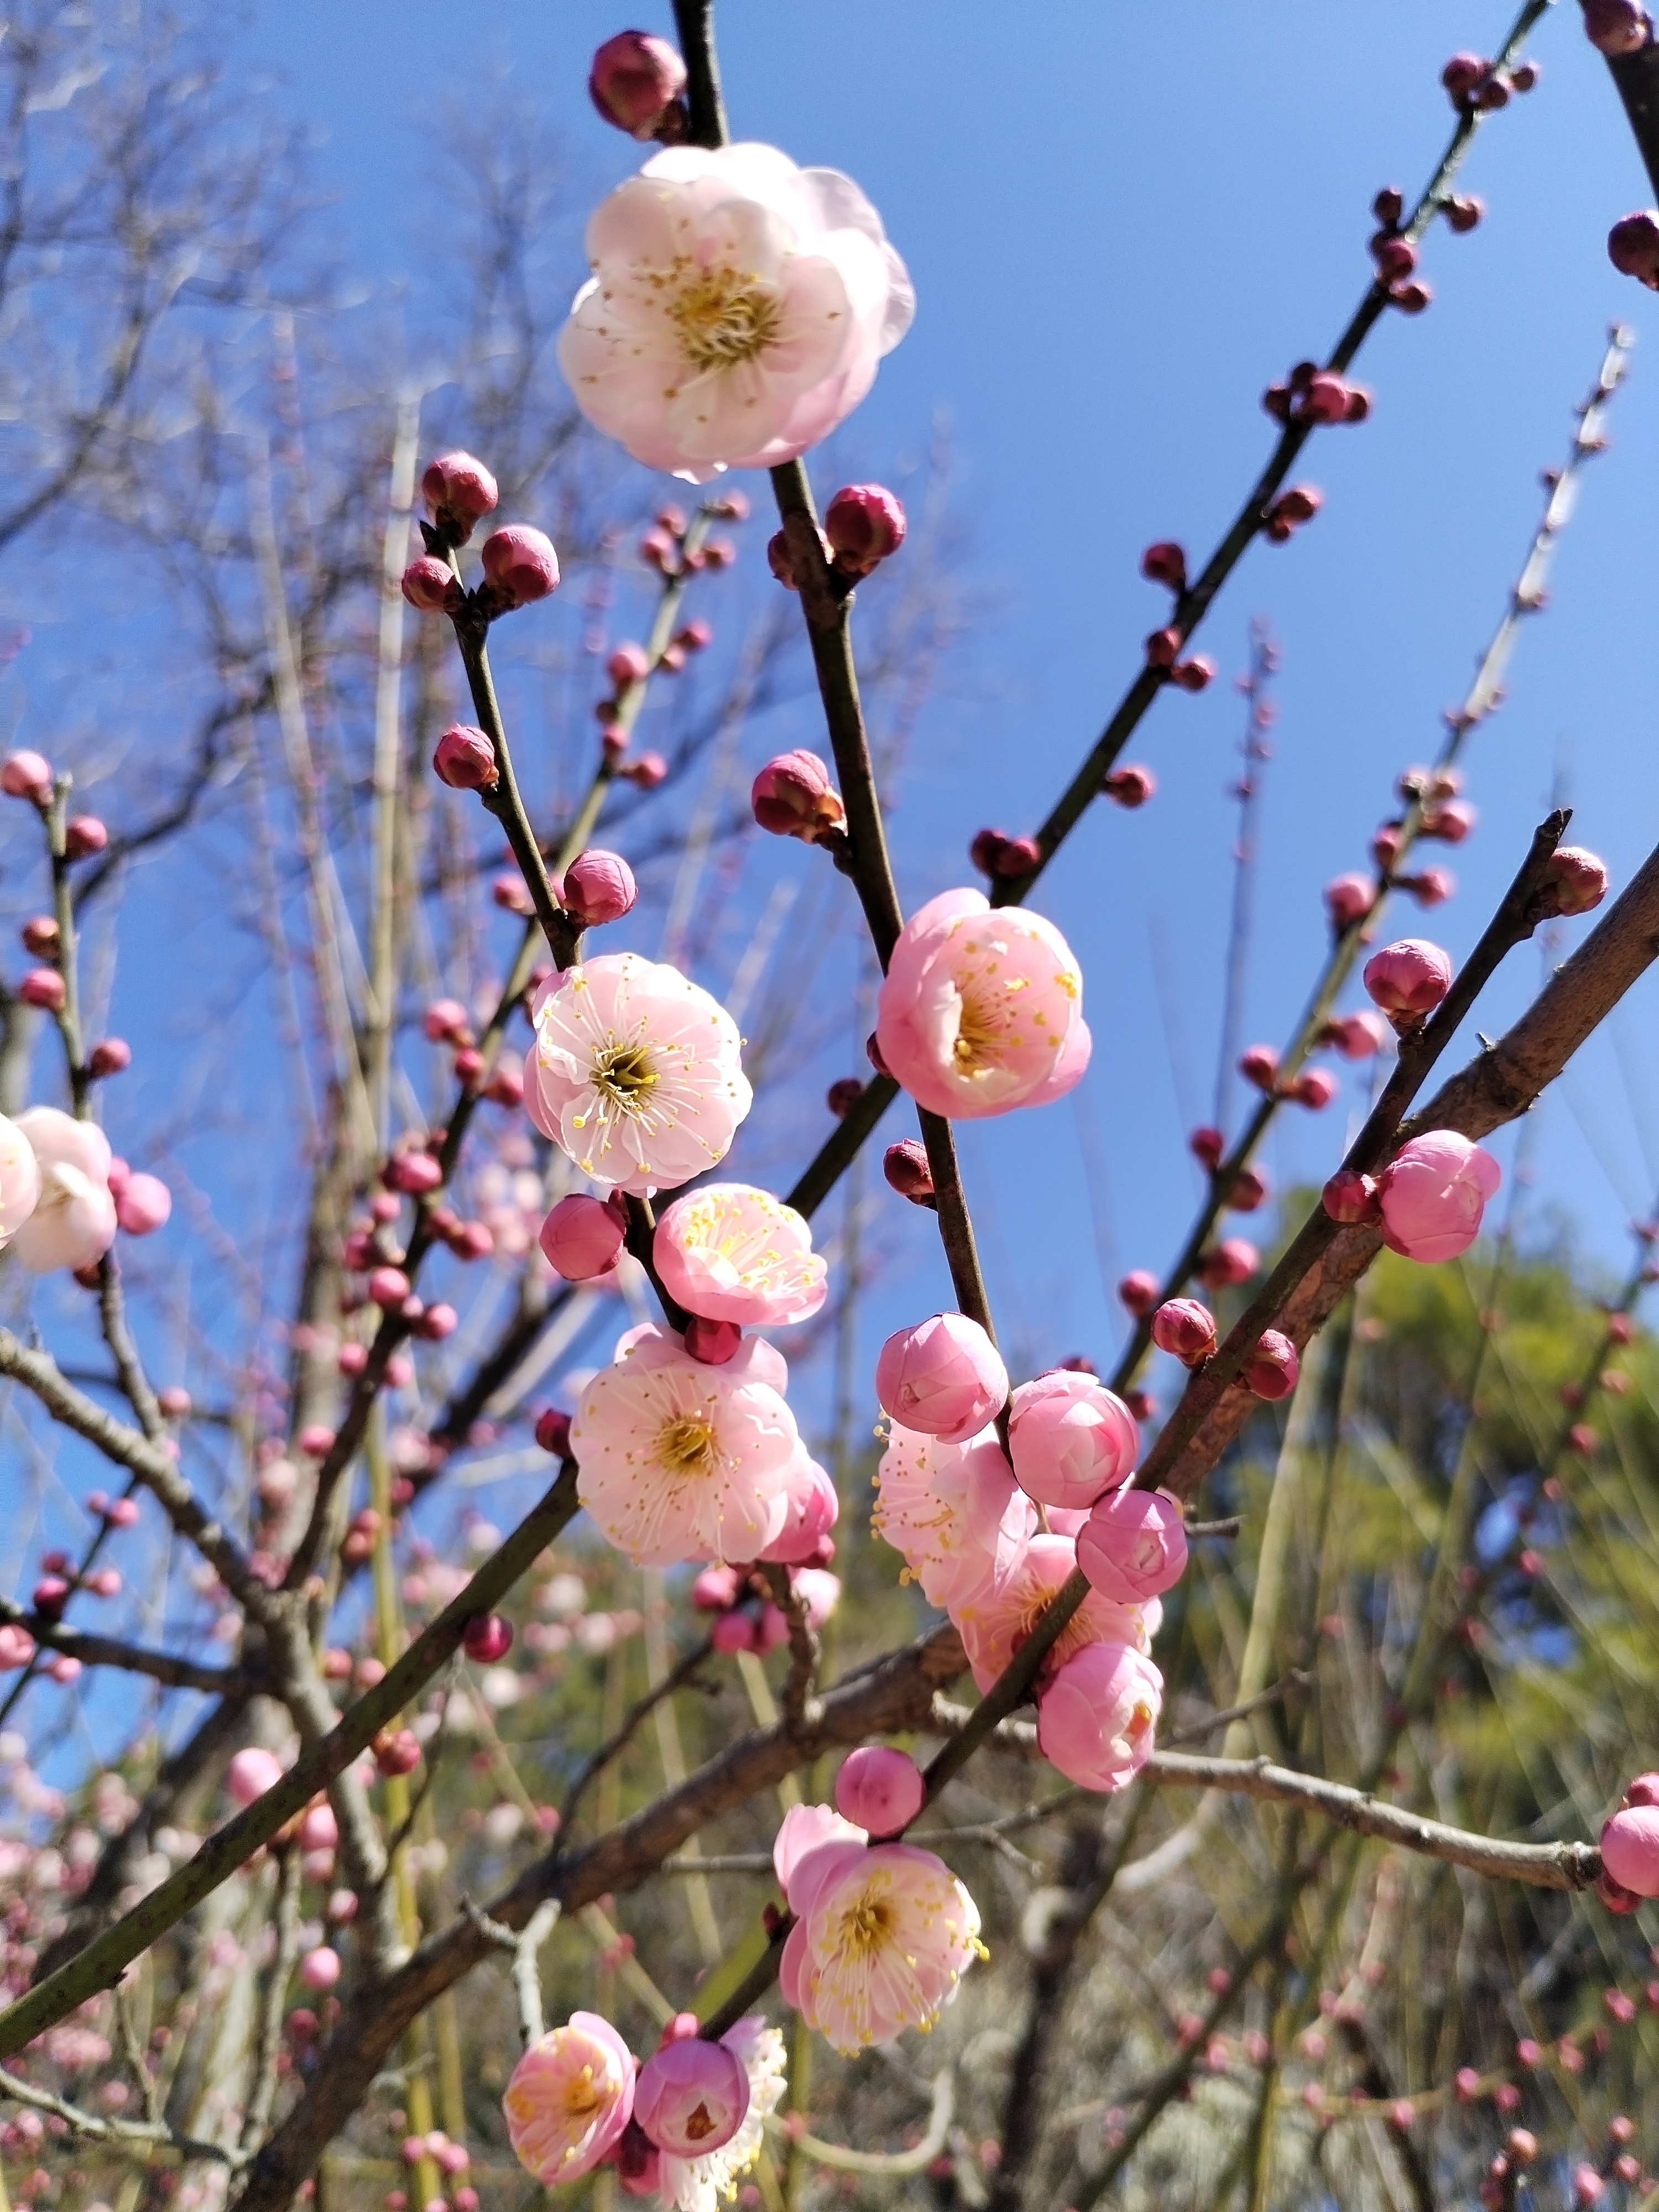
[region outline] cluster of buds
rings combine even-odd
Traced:
[[[1214,678],[1214,664],[1200,655],[1182,661],[1180,656],[1185,641],[1182,630],[1173,623],[1152,633],[1146,640],[1147,665],[1167,673],[1168,678],[1189,691],[1200,692]],[[1185,550],[1176,541],[1158,541],[1148,546],[1143,553],[1139,571],[1147,580],[1164,585],[1181,600],[1188,586]],[[1124,805],[1139,805],[1154,787],[1146,770],[1126,770],[1126,777],[1146,777],[1146,788],[1140,796],[1123,796],[1109,778],[1101,787]],[[1124,787],[1133,793],[1133,782]]]
[[[647,33],[629,29],[606,40],[595,51],[587,87],[595,109],[604,119],[636,140],[675,143],[684,138],[689,119],[684,96],[688,74],[682,57],[669,42]]]
[[[1443,70],[1441,82],[1459,112],[1492,112],[1506,106],[1512,94],[1525,94],[1534,87],[1541,75],[1537,64],[1527,60],[1503,69],[1491,60],[1462,51],[1452,57]]]
[[[1340,374],[1306,360],[1295,365],[1285,383],[1270,386],[1261,397],[1264,410],[1283,424],[1331,425],[1362,422],[1370,413],[1370,393],[1360,386],[1348,384]]]
[[[1225,1200],[1226,1211],[1249,1212],[1258,1210],[1268,1196],[1269,1186],[1265,1176],[1254,1167],[1243,1166],[1236,1172]],[[1188,1139],[1188,1149],[1213,1177],[1218,1173],[1227,1147],[1221,1130],[1206,1124],[1195,1129]]]
[[[1389,187],[1377,194],[1371,209],[1380,226],[1367,243],[1376,270],[1376,282],[1393,304],[1407,313],[1419,313],[1429,305],[1432,295],[1429,287],[1415,276],[1419,258],[1415,245],[1399,228],[1404,203],[1397,188]]]
[[[1029,875],[1042,862],[1042,849],[1036,837],[1011,836],[997,828],[985,828],[977,832],[969,845],[969,856],[973,866],[989,877],[1017,879]]]
[[[842,486],[831,498],[817,536],[833,590],[842,598],[861,580],[902,548],[908,529],[902,503],[886,488],[878,484]],[[801,585],[786,531],[779,530],[768,543],[767,556],[773,575],[785,588],[797,592]]]
[[[842,802],[831,784],[829,768],[819,756],[804,748],[772,758],[761,769],[751,787],[751,811],[757,825],[770,834],[794,836],[807,843],[836,844],[844,834],[846,817]]]
[[[742,522],[750,512],[747,495],[735,488],[703,502],[696,518],[689,520],[684,509],[671,501],[657,511],[652,527],[642,535],[638,550],[641,561],[668,580],[678,579],[703,571],[720,571],[732,566],[737,556],[733,541],[704,536],[702,526],[711,519]]]
[[[461,1086],[490,1102],[510,1109],[521,1104],[524,1087],[520,1071],[501,1057],[485,1081],[485,1065],[464,1007],[458,1000],[441,999],[429,1004],[422,1018],[424,1035],[434,1044],[447,1044],[453,1048],[453,1073]],[[386,1188],[419,1197],[436,1188],[443,1178],[434,1156],[441,1143],[441,1131],[424,1139],[410,1138],[407,1149],[400,1147],[381,1174]],[[522,879],[515,876],[510,879],[522,891]]]
[[[1289,1081],[1281,1081],[1278,1051],[1265,1043],[1249,1047],[1241,1054],[1237,1066],[1245,1079],[1266,1096],[1297,1103],[1311,1110],[1321,1110],[1331,1103],[1340,1087],[1334,1076],[1322,1069],[1308,1069]]]
[[[1184,641],[1179,629],[1171,624],[1151,634],[1146,640],[1146,657],[1150,666],[1165,672],[1170,681],[1189,691],[1198,692],[1205,690],[1214,677],[1214,664],[1203,655],[1182,659],[1180,656]]]
[[[757,1569],[717,1564],[701,1571],[693,1583],[691,1595],[695,1608],[711,1616],[710,1639],[716,1651],[732,1655],[747,1650],[761,1656],[788,1642],[789,1620],[773,1598],[766,1577]],[[822,1574],[835,1557],[835,1541],[826,1532],[817,1534],[808,1556],[785,1567],[791,1583],[805,1603],[810,1624],[819,1627],[832,1607],[835,1580]]]
[[[475,524],[497,505],[498,489],[491,472],[473,457],[458,451],[429,463],[422,477],[422,491],[433,519],[420,525],[426,551],[406,568],[400,582],[404,598],[421,612],[455,614],[473,608],[487,621],[548,596],[560,582],[557,556],[550,540],[542,532],[526,526],[508,526],[492,533],[479,550],[484,578],[470,593],[457,575],[450,555],[470,540]]]
[[[1262,530],[1271,544],[1286,543],[1295,530],[1314,519],[1322,505],[1322,495],[1315,487],[1298,484],[1280,494],[1262,512]]]
[[[1591,44],[1609,58],[1622,58],[1640,52],[1653,40],[1653,22],[1639,0],[1581,0],[1584,33]]]

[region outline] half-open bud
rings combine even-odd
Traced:
[[[793,836],[810,843],[819,841],[826,832],[840,829],[846,820],[842,802],[831,786],[827,765],[817,754],[803,749],[772,758],[759,772],[751,788],[751,810],[757,824],[772,834]]]
[[[1299,1359],[1295,1346],[1289,1338],[1275,1329],[1263,1332],[1244,1369],[1244,1380],[1254,1395],[1270,1401],[1285,1398],[1294,1389],[1299,1375]]]
[[[1164,1302],[1152,1317],[1152,1337],[1158,1348],[1175,1356],[1190,1368],[1210,1358],[1216,1347],[1216,1324],[1211,1311],[1198,1300],[1178,1298]]]

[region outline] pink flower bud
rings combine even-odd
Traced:
[[[1173,627],[1164,627],[1149,635],[1146,641],[1146,659],[1151,666],[1168,670],[1172,668],[1179,655],[1182,641],[1180,631]]]
[[[88,1073],[95,1079],[102,1079],[126,1071],[131,1065],[132,1055],[131,1048],[122,1038],[112,1037],[101,1041],[93,1048],[88,1061]]]
[[[1364,985],[1375,1003],[1401,1026],[1400,1017],[1415,1019],[1429,1013],[1446,997],[1453,976],[1449,956],[1440,948],[1425,940],[1404,939],[1387,946],[1372,956],[1364,971]]]
[[[1193,693],[1206,690],[1216,673],[1213,662],[1203,656],[1195,656],[1186,660],[1177,662],[1170,671],[1171,679],[1177,686]]]
[[[1238,1070],[1247,1081],[1267,1095],[1272,1095],[1278,1084],[1279,1054],[1275,1049],[1265,1044],[1258,1044],[1247,1048],[1238,1060]]]
[[[1420,825],[1423,836],[1460,844],[1469,835],[1478,818],[1476,810],[1466,801],[1452,799],[1437,805],[1425,813]]]
[[[331,1947],[319,1946],[306,1953],[300,1961],[299,1977],[307,1988],[319,1993],[331,1990],[340,1979],[342,1963],[338,1955]]]
[[[1326,1182],[1322,1194],[1322,1206],[1328,1217],[1345,1225],[1380,1218],[1376,1182],[1372,1176],[1347,1170],[1340,1170]]]
[[[843,1120],[852,1111],[864,1094],[865,1084],[858,1077],[843,1077],[832,1083],[826,1092],[826,1105],[836,1119]]]
[[[60,1615],[70,1594],[71,1584],[62,1575],[45,1575],[36,1583],[31,1595],[31,1608],[37,1613],[55,1618]]]
[[[1607,866],[1598,857],[1583,848],[1559,847],[1546,865],[1545,876],[1553,912],[1568,917],[1592,910],[1604,899],[1609,884]]]
[[[1251,1212],[1258,1209],[1266,1200],[1270,1187],[1265,1176],[1258,1170],[1247,1166],[1238,1170],[1225,1201],[1227,1210],[1238,1212]]]
[[[1485,203],[1478,195],[1452,196],[1443,203],[1443,212],[1449,228],[1457,234],[1467,234],[1478,227],[1485,214]]]
[[[1264,1330],[1244,1368],[1244,1381],[1254,1395],[1270,1401],[1286,1397],[1294,1389],[1299,1375],[1299,1359],[1294,1343],[1279,1331]]]
[[[465,593],[447,562],[432,555],[424,555],[410,564],[402,575],[401,588],[404,599],[420,611],[434,613],[453,610],[461,605]]]
[[[1389,295],[1390,303],[1407,314],[1421,313],[1432,301],[1432,290],[1427,284],[1418,279],[1392,288]]]
[[[27,799],[44,807],[52,796],[53,772],[48,761],[36,750],[21,750],[9,753],[0,765],[0,791],[11,797]]]
[[[740,1349],[743,1340],[742,1326],[735,1322],[692,1315],[688,1322],[684,1339],[686,1352],[694,1359],[708,1365],[725,1365],[730,1362]]]
[[[897,1835],[918,1816],[926,1801],[926,1784],[916,1762],[902,1751],[885,1746],[863,1746],[853,1751],[843,1762],[835,1783],[835,1807],[843,1819],[865,1830],[873,1840]]]
[[[1122,1789],[1151,1756],[1163,1690],[1162,1676],[1154,1663],[1129,1644],[1097,1641],[1085,1645],[1059,1668],[1038,1699],[1038,1744],[1042,1754],[1068,1778],[1085,1789],[1109,1793]]]
[[[1491,1156],[1457,1132],[1437,1130],[1414,1138],[1403,1146],[1377,1179],[1386,1242],[1391,1249],[1421,1263],[1433,1264],[1458,1256],[1473,1243],[1480,1230],[1484,1206],[1501,1182],[1501,1170]]]
[[[696,1609],[707,1612],[727,1611],[736,1602],[739,1594],[740,1583],[737,1571],[729,1565],[720,1565],[704,1569],[696,1576],[691,1589],[691,1602]]]
[[[540,531],[524,526],[512,526],[493,532],[480,550],[485,580],[507,609],[517,609],[550,595],[561,580],[556,554],[550,540]]]
[[[119,1595],[124,1583],[119,1570],[106,1567],[95,1570],[88,1573],[84,1579],[84,1588],[100,1598],[112,1598]]]
[[[896,495],[878,484],[845,486],[833,495],[824,514],[823,533],[834,552],[836,567],[851,577],[870,574],[881,561],[896,552],[904,542],[907,525],[903,507]]]
[[[1320,1034],[1320,1042],[1333,1048],[1348,1060],[1358,1060],[1375,1055],[1388,1041],[1389,1030],[1382,1016],[1369,1009],[1354,1013],[1334,1018]]]
[[[587,86],[594,106],[603,118],[640,141],[654,137],[684,90],[687,76],[685,64],[675,48],[665,40],[644,32],[629,29],[603,42],[594,55]]]
[[[662,755],[654,751],[645,751],[616,771],[619,776],[643,790],[654,789],[665,781],[669,773],[668,763]]]
[[[899,1141],[888,1148],[884,1157],[884,1176],[891,1188],[914,1203],[925,1204],[934,1197],[934,1184],[925,1147],[919,1139],[911,1139]]]
[[[1207,1308],[1194,1299],[1176,1298],[1160,1304],[1152,1319],[1152,1337],[1158,1348],[1175,1356],[1188,1367],[1195,1366],[1211,1356],[1217,1346],[1215,1320]]]
[[[756,1645],[756,1624],[747,1610],[732,1610],[722,1613],[714,1623],[710,1631],[710,1640],[715,1650],[726,1656],[754,1650]]]
[[[492,1665],[504,1658],[514,1641],[514,1630],[510,1622],[498,1613],[472,1615],[465,1623],[463,1632],[463,1644],[467,1656],[477,1663]]]
[[[179,1419],[187,1416],[191,1411],[192,1401],[189,1391],[179,1386],[168,1386],[157,1392],[157,1406],[165,1416],[170,1419]]]
[[[650,672],[650,660],[643,647],[636,642],[622,643],[611,653],[607,662],[607,673],[611,680],[619,690],[630,684],[645,681]]]
[[[268,1750],[251,1746],[234,1753],[226,1771],[226,1788],[235,1803],[246,1808],[272,1788],[282,1778],[283,1770],[279,1760]]]
[[[1360,872],[1351,872],[1331,880],[1326,886],[1322,896],[1333,928],[1340,932],[1346,929],[1369,914],[1375,897],[1375,888],[1371,878]]]
[[[1380,239],[1374,247],[1374,258],[1378,270],[1378,281],[1387,287],[1411,276],[1416,270],[1418,257],[1415,246],[1403,236],[1395,235]]]
[[[57,959],[60,948],[60,931],[56,919],[50,915],[40,915],[27,921],[21,927],[20,935],[25,950],[38,959]]]
[[[1284,1094],[1287,1099],[1310,1110],[1322,1110],[1329,1104],[1339,1089],[1337,1079],[1324,1069],[1311,1069],[1304,1072],[1286,1087]]]
[[[751,788],[751,810],[757,824],[772,834],[794,836],[810,843],[844,824],[845,813],[841,799],[831,787],[829,770],[821,757],[807,750],[775,757],[759,772]]]
[[[469,1263],[489,1257],[495,1249],[494,1234],[485,1224],[477,1221],[462,1222],[447,1241],[457,1258]]]
[[[499,494],[496,482],[490,471],[471,454],[459,451],[435,459],[424,470],[422,483],[422,494],[436,521],[455,544],[466,544],[477,522],[496,507]]]
[[[393,1310],[400,1308],[411,1291],[408,1276],[398,1267],[381,1265],[369,1274],[367,1288],[370,1301],[384,1309]]]
[[[12,1671],[27,1666],[35,1656],[37,1647],[34,1640],[27,1631],[15,1624],[7,1623],[0,1626],[0,1672]]]
[[[433,768],[440,781],[451,788],[477,790],[494,787],[500,778],[494,747],[485,732],[476,726],[456,725],[443,732],[433,757]]]
[[[453,1306],[443,1302],[437,1302],[424,1307],[415,1323],[415,1334],[425,1341],[441,1341],[453,1334],[459,1322],[459,1316]]]
[[[604,1275],[614,1268],[623,1243],[623,1224],[606,1203],[586,1194],[572,1194],[559,1200],[547,1214],[538,1237],[543,1252],[556,1272],[567,1280],[581,1281]]]
[[[495,903],[504,910],[528,918],[534,914],[534,906],[528,890],[521,876],[514,871],[507,871],[495,878],[491,884],[491,895]],[[476,1065],[481,1068],[483,1064],[480,1059]]]
[[[1260,1254],[1255,1244],[1243,1238],[1225,1238],[1200,1255],[1195,1272],[1200,1280],[1212,1289],[1236,1286],[1249,1279],[1260,1268]]]
[[[116,1199],[116,1212],[118,1226],[129,1235],[142,1236],[152,1233],[164,1225],[171,1214],[172,1197],[168,1187],[157,1177],[145,1173],[132,1173]]]
[[[713,641],[714,633],[711,624],[705,620],[695,619],[684,626],[672,641],[686,653],[699,652],[707,648]]]
[[[1448,900],[1455,890],[1455,879],[1449,871],[1432,866],[1414,875],[1395,877],[1396,887],[1410,894],[1424,908],[1431,908]]]
[[[559,904],[584,928],[600,925],[619,919],[631,909],[638,896],[633,872],[624,858],[603,848],[590,848],[579,854],[564,872]]]
[[[738,2055],[720,2043],[696,2036],[671,2043],[651,2056],[640,2069],[635,2087],[633,2118],[650,2141],[671,2156],[690,2159],[705,2156],[732,2141],[747,2114],[750,2095],[747,2072]]]
[[[439,999],[428,1006],[422,1018],[423,1034],[433,1042],[471,1041],[466,1009],[454,999]]]
[[[419,1741],[411,1729],[404,1728],[393,1731],[382,1731],[374,1738],[372,1747],[377,1769],[382,1776],[392,1778],[411,1773],[420,1763],[421,1749]]]
[[[1178,593],[1185,591],[1187,581],[1186,561],[1183,548],[1175,541],[1160,541],[1147,546],[1141,558],[1140,572],[1146,580],[1162,584]]]
[[[1327,425],[1340,424],[1347,420],[1350,390],[1340,377],[1328,371],[1320,371],[1310,380],[1302,396],[1301,411],[1305,419]]]
[[[41,967],[27,971],[20,981],[17,994],[27,1005],[57,1013],[64,1008],[67,994],[64,979],[56,969]]]
[[[1122,1401],[1087,1372],[1056,1369],[1015,1389],[1010,1403],[1009,1450],[1016,1480],[1028,1496],[1042,1504],[1067,1510],[1086,1510],[1105,1493],[1128,1480],[1139,1450],[1138,1426]]]
[[[1101,791],[1126,809],[1133,810],[1145,804],[1155,795],[1157,788],[1156,780],[1151,769],[1142,765],[1129,764],[1109,772],[1103,778]]]
[[[389,1192],[418,1196],[436,1190],[442,1182],[442,1169],[437,1158],[422,1151],[409,1151],[394,1154],[381,1170],[380,1179]]]
[[[1188,1553],[1182,1510],[1176,1501],[1164,1492],[1120,1488],[1099,1501],[1076,1536],[1078,1564],[1093,1588],[1112,1603],[1142,1605],[1176,1585],[1184,1573]]]
[[[1218,1165],[1225,1152],[1225,1140],[1223,1133],[1218,1128],[1206,1125],[1194,1129],[1188,1139],[1188,1149],[1206,1168],[1213,1172]]]
[[[71,861],[91,856],[106,849],[108,841],[107,829],[101,820],[91,815],[80,815],[70,818],[65,825],[65,857]]]
[[[572,1416],[566,1411],[550,1407],[544,1410],[537,1419],[534,1430],[535,1441],[541,1449],[553,1455],[562,1458],[569,1456],[569,1437]]]
[[[1583,27],[1588,40],[1607,58],[1619,58],[1638,52],[1650,42],[1652,35],[1652,22],[1638,0],[1582,0]]]
[[[885,1341],[877,1362],[876,1390],[882,1409],[904,1426],[955,1443],[975,1435],[1002,1407],[1008,1397],[1008,1378],[1003,1362],[983,1328],[965,1316],[952,1312],[937,1315],[915,1327],[896,1332]]]

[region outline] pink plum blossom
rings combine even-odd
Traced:
[[[33,1209],[14,1232],[11,1248],[29,1271],[42,1273],[61,1267],[78,1269],[95,1264],[112,1243],[117,1226],[116,1204],[107,1184],[112,1158],[107,1141],[95,1124],[75,1119],[55,1107],[27,1109],[14,1122],[33,1150],[40,1175],[40,1194]]]
[[[1121,1489],[1099,1501],[1076,1536],[1077,1562],[1094,1589],[1110,1601],[1121,1604],[1142,1604],[1176,1585],[1184,1572],[1188,1553],[1181,1505],[1165,1492]]]
[[[1038,1527],[1035,1509],[1017,1484],[993,1426],[965,1443],[953,1443],[907,1429],[896,1419],[877,1475],[878,1494],[871,1521],[876,1531],[901,1555],[930,1603],[955,1612],[988,1584],[1004,1577],[1014,1569]]]
[[[1048,1103],[1070,1091],[1088,1065],[1091,1041],[1081,1012],[1082,980],[1076,961],[1054,924],[1018,906],[993,910],[981,892],[963,889],[944,892],[918,910],[902,931],[878,997],[876,1036],[885,1066],[922,1108],[951,1118],[978,1118]]]
[[[526,2051],[514,2070],[502,2101],[510,2141],[521,2163],[544,2185],[575,2179],[599,2165],[619,2139],[632,2113],[635,2077],[635,2060],[616,2029],[599,2014],[577,2010],[566,2024],[546,2033]]]
[[[43,1184],[41,1168],[27,1136],[14,1121],[0,1115],[0,1249],[9,1243],[33,1212],[41,1194]]]
[[[799,1214],[763,1189],[743,1183],[708,1184],[668,1206],[659,1220],[653,1240],[653,1259],[665,1288],[689,1312],[750,1326],[777,1325],[805,1321],[821,1309],[827,1293],[827,1263],[812,1251],[810,1227]]]
[[[693,1359],[672,1334],[648,1325],[629,1334],[616,1361],[589,1382],[572,1424],[569,1443],[580,1469],[579,1496],[608,1540],[641,1565],[756,1558],[777,1528],[773,1505],[785,1492],[799,1440],[792,1411],[752,1354],[715,1367]]]
[[[786,1488],[774,1505],[777,1526],[758,1556],[777,1564],[805,1564],[817,1556],[820,1544],[839,1517],[839,1500],[833,1480],[823,1468],[811,1459],[802,1442],[788,1469]]]
[[[985,1955],[979,1940],[979,1913],[967,1891],[935,1855],[912,1845],[886,1843],[866,1848],[866,1832],[821,1806],[793,1808],[775,1845],[774,1862],[796,1918],[779,1968],[781,1993],[837,2051],[849,2057],[874,2044],[889,2042],[906,2027],[930,2027],[975,1955]]]
[[[1153,1750],[1155,1725],[1161,1708],[1163,1680],[1159,1669],[1139,1650],[1126,1644],[1097,1642],[1074,1655],[1059,1670],[1038,1699],[1038,1745],[1044,1756],[1070,1780],[1086,1789],[1110,1793],[1122,1789],[1143,1766]]]
[[[763,2147],[764,2122],[779,2104],[786,2087],[785,2044],[782,2032],[755,2015],[741,2020],[720,2039],[720,2045],[735,2055],[744,2070],[748,2094],[747,2112],[733,2136],[718,2149],[687,2160],[665,2151],[659,2158],[659,2186],[664,2203],[676,2208],[676,2212],[713,2212],[733,2201],[740,2180],[756,2164]]]
[[[896,1835],[917,1817],[925,1801],[926,1787],[921,1770],[908,1754],[891,1747],[876,1745],[859,1747],[848,1755],[837,1774],[835,1790],[836,1808],[845,1819],[877,1838]]]
[[[870,390],[879,359],[903,337],[914,313],[914,295],[902,263],[885,240],[878,216],[851,179],[831,169],[801,169],[775,148],[742,143],[711,151],[682,144],[656,155],[599,205],[586,233],[591,277],[578,294],[557,347],[560,366],[582,413],[643,464],[704,483],[725,466],[768,467],[799,456],[848,416]]]
[[[1007,1372],[994,1344],[981,1325],[958,1312],[947,1312],[893,1334],[884,1344],[876,1365],[876,1392],[882,1407],[894,1420],[953,1443],[975,1435],[1007,1401]]]
[[[1091,1375],[1056,1369],[1017,1388],[1012,1395],[1008,1444],[1017,1480],[1028,1495],[1045,1505],[1073,1509],[1087,1507],[1130,1475],[1139,1449],[1139,1430],[1123,1401]]]
[[[594,1180],[635,1194],[679,1184],[720,1162],[750,1109],[753,1094],[740,1066],[740,1041],[735,1024],[712,997],[672,967],[627,953],[602,955],[548,980],[536,1004],[537,1046],[525,1066],[525,1104],[532,1121]]]
[[[641,2066],[635,2084],[634,2118],[658,2148],[686,2159],[720,2149],[737,2132],[748,2110],[749,2087],[746,2070],[737,2055],[720,2043],[693,2035],[666,2042]]]
[[[1378,1177],[1377,1192],[1382,1215],[1384,1240],[1391,1249],[1419,1262],[1434,1264],[1458,1256],[1474,1243],[1480,1231],[1485,1204],[1498,1188],[1503,1172],[1492,1157],[1462,1134],[1449,1130],[1435,1130],[1413,1139],[1403,1146]]]
[[[953,1612],[977,1687],[987,1692],[1029,1637],[1041,1614],[1078,1565],[1075,1542],[1069,1537],[1048,1533],[1034,1537],[1013,1568],[1000,1582],[989,1583]],[[1039,1681],[1048,1680],[1073,1654],[1095,1643],[1126,1643],[1147,1650],[1162,1611],[1155,1599],[1144,1606],[1121,1605],[1091,1589],[1044,1661]]]

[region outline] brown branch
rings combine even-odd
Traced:
[[[21,1627],[40,1645],[90,1666],[102,1665],[146,1676],[168,1686],[191,1689],[209,1694],[246,1698],[261,1685],[254,1674],[246,1668],[228,1668],[202,1665],[182,1656],[147,1648],[76,1629],[60,1621],[39,1615],[11,1601],[0,1599],[0,1622]]]

